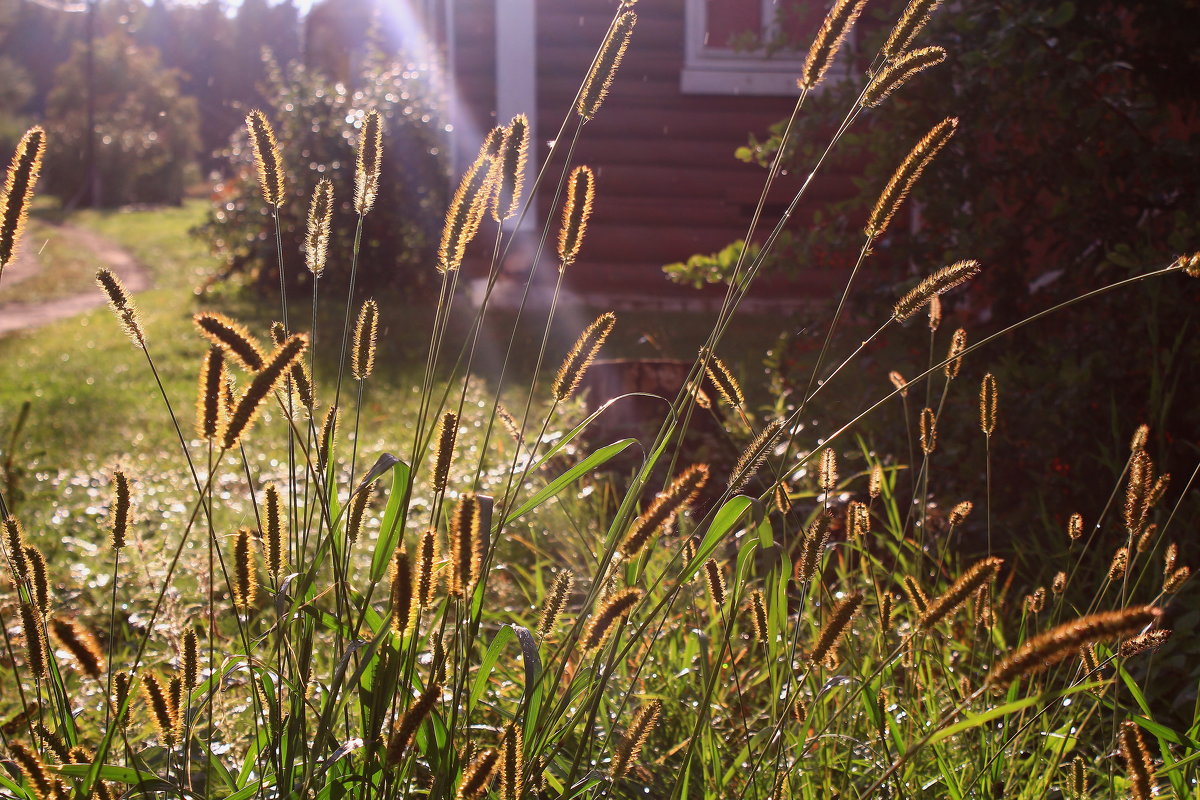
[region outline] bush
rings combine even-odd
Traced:
[[[181,203],[187,175],[198,148],[198,114],[195,99],[180,95],[178,72],[162,66],[157,50],[137,46],[126,34],[118,32],[95,40],[94,68],[96,123],[96,163],[100,204],[108,207],[137,203]],[[46,190],[67,202],[88,196],[88,152],[86,46],[78,43],[67,61],[55,72],[55,86],[48,98],[46,125],[53,144],[47,155],[45,172]]]
[[[384,154],[380,194],[363,227],[359,258],[358,284],[369,291],[385,288],[417,293],[429,285],[437,234],[446,203],[447,171],[443,154],[439,78],[432,66],[387,59],[376,49],[367,59],[356,89],[335,83],[298,63],[269,69],[266,115],[275,123],[287,177],[287,197],[279,214],[285,257],[290,262],[301,252],[311,192],[320,178],[328,178],[334,183],[335,209],[328,263],[323,281],[330,285],[344,283],[351,269],[356,219],[353,204],[356,133],[367,112],[375,108],[384,118]],[[213,208],[205,224],[196,229],[226,265],[226,274],[246,273],[262,288],[278,287],[277,262],[272,220],[259,192],[252,153],[244,129],[235,135],[227,154],[236,168],[233,177],[219,180],[213,187]],[[294,288],[311,287],[311,277],[303,268],[286,271],[287,282]]]

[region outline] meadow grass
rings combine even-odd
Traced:
[[[159,418],[149,473],[170,470],[173,493],[117,465],[82,522],[51,518],[23,527],[6,505],[2,547],[12,584],[4,614],[4,741],[13,766],[0,783],[12,797],[427,798],[1024,798],[1195,795],[1200,712],[1166,725],[1132,674],[1168,642],[1172,598],[1190,588],[1190,568],[1179,559],[1176,491],[1156,468],[1146,429],[1134,431],[1119,474],[1062,539],[1061,577],[1022,598],[1010,563],[991,555],[962,564],[950,544],[972,513],[993,522],[990,439],[1004,408],[1004,386],[966,384],[959,365],[1008,331],[938,349],[924,322],[940,298],[979,271],[969,259],[926,273],[868,333],[844,351],[836,335],[858,271],[936,147],[919,148],[886,190],[801,394],[775,418],[752,412],[735,380],[716,361],[785,218],[736,268],[722,307],[689,356],[693,364],[653,436],[595,443],[586,435],[605,411],[586,417],[574,394],[613,322],[601,314],[570,350],[553,335],[557,303],[504,318],[464,305],[457,279],[465,250],[497,236],[491,276],[505,251],[499,221],[538,230],[561,274],[585,262],[593,176],[569,155],[602,104],[636,24],[635,11],[619,9],[556,139],[568,153],[561,173],[522,161],[524,127],[518,118],[492,133],[449,208],[438,261],[441,297],[380,352],[373,309],[355,286],[319,286],[341,315],[301,298],[277,298],[279,314],[231,296],[198,305],[185,294],[198,260],[151,218],[128,240],[163,283],[133,299],[103,270],[97,277],[113,309],[3,344],[9,354],[27,344],[28,383],[57,382],[51,429],[63,452],[127,409],[126,450]],[[814,435],[806,419],[865,351],[914,316],[931,365],[865,406],[845,406]],[[948,397],[983,392],[977,434],[988,446],[982,500],[940,516],[930,498],[940,473],[957,469],[938,430]],[[74,332],[121,369],[106,399],[81,410],[70,383],[91,377],[68,360],[50,376],[51,337]],[[900,399],[916,446],[901,460],[849,443],[860,419]],[[795,113],[824,74],[864,0],[838,0],[815,37]],[[913,0],[879,59],[871,99],[902,89],[897,62],[938,2]],[[685,435],[698,416],[724,403],[728,437],[745,448],[735,464],[701,463]],[[277,210],[288,174],[265,116],[248,117],[266,206]],[[23,143],[0,205],[0,245],[17,239],[33,155]],[[360,221],[371,211],[381,157],[369,120],[360,139],[353,197]],[[1157,267],[1035,315],[1014,328],[1144,280],[1194,280],[1196,258]],[[512,326],[510,357],[481,371],[474,336],[496,322]],[[84,547],[46,532],[92,526],[88,563],[63,570],[54,547]],[[304,262],[278,250],[281,271],[323,263],[319,202]],[[527,220],[536,193],[552,193],[563,212]],[[416,354],[421,367],[385,378],[378,369]],[[635,467],[607,479],[598,471],[631,454]],[[829,143],[834,148],[866,104],[858,103]],[[118,236],[115,217],[99,215],[93,225]],[[1176,477],[1187,494],[1196,475]],[[327,349],[310,358],[313,337]]]

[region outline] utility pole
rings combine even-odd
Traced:
[[[96,118],[95,37],[95,21],[97,0],[88,0],[86,23],[86,97],[87,135],[85,153],[87,176],[86,205],[95,208],[101,205],[100,177],[96,161]]]

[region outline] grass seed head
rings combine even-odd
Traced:
[[[382,149],[383,121],[380,112],[376,109],[372,109],[364,116],[357,154],[355,182],[355,211],[361,216],[366,215],[374,205],[379,187],[382,164]]]
[[[145,674],[142,678],[142,689],[156,726],[160,739],[165,747],[173,748],[177,741],[177,724],[176,716],[169,690],[155,674]]]
[[[48,648],[45,635],[44,618],[34,603],[24,603],[20,603],[20,614],[23,634],[26,640],[26,645],[29,671],[36,677],[46,677],[48,673]]]
[[[919,433],[920,445],[923,453],[928,456],[934,452],[936,448],[936,434],[937,418],[934,411],[930,408],[926,407],[921,412],[919,424]]]
[[[33,726],[33,731],[43,744],[46,750],[50,751],[58,760],[61,765],[71,763],[70,749],[58,734],[48,729],[43,723],[39,722]]]
[[[1129,558],[1129,550],[1126,546],[1117,549],[1112,558],[1107,576],[1107,580],[1111,582],[1121,581],[1125,574],[1127,569]]]
[[[264,401],[277,386],[284,375],[299,358],[307,347],[308,340],[306,335],[298,333],[290,336],[286,342],[276,349],[262,370],[255,375],[246,391],[238,400],[224,430],[222,446],[227,450],[236,445],[245,431],[251,426],[261,410]]]
[[[54,795],[54,782],[49,771],[36,751],[18,742],[9,741],[8,746],[9,752],[26,781],[40,800],[50,800]]]
[[[966,346],[967,334],[964,328],[957,328],[953,334],[947,357],[947,363],[945,364],[944,371],[948,380],[952,380],[958,377],[961,370],[962,362],[961,354]]]
[[[797,583],[804,584],[811,580],[817,572],[830,535],[832,515],[827,511],[818,516],[806,529],[800,557],[796,563],[793,576]]]
[[[553,633],[565,608],[574,584],[574,574],[569,570],[563,569],[559,573],[552,584],[543,601],[542,609],[537,629],[538,639],[545,640]]]
[[[883,53],[888,59],[894,59],[904,52],[928,22],[932,15],[941,4],[943,0],[910,0],[898,21],[889,34],[884,46]]]
[[[488,748],[477,753],[463,770],[461,781],[456,796],[457,800],[473,800],[485,796],[499,759],[499,753],[495,750]]]
[[[1132,721],[1123,721],[1118,732],[1118,744],[1130,785],[1130,797],[1134,800],[1151,800],[1156,790],[1154,779],[1155,769],[1153,759],[1141,728],[1138,724]]]
[[[7,170],[3,190],[0,194],[0,273],[15,258],[23,236],[29,207],[32,201],[34,187],[39,177],[45,150],[46,134],[43,128],[36,126],[26,131],[19,142]]]
[[[574,394],[586,372],[614,327],[616,318],[612,312],[606,312],[598,317],[583,331],[566,356],[555,376],[551,391],[557,403],[565,402]]]
[[[199,681],[199,638],[195,628],[189,627],[184,633],[181,644],[181,665],[180,672],[182,676],[184,687],[189,690],[195,688]]]
[[[236,359],[246,371],[253,373],[263,370],[265,364],[265,358],[261,346],[245,327],[224,315],[216,312],[200,312],[192,318],[203,336],[213,344],[220,347]]]
[[[902,581],[902,586],[909,601],[914,610],[923,615],[926,611],[929,605],[929,601],[927,596],[916,577],[912,575],[905,575]]]
[[[481,531],[481,509],[478,499],[474,493],[464,493],[459,499],[452,514],[450,536],[451,573],[450,592],[455,597],[466,597],[479,577],[482,565],[483,549],[483,531]]]
[[[415,572],[416,576],[416,598],[419,609],[431,608],[437,587],[438,580],[435,566],[438,556],[437,528],[430,527],[423,532],[418,551],[418,558]]]
[[[909,318],[934,296],[940,295],[976,276],[980,270],[979,262],[971,260],[963,260],[943,268],[926,278],[897,302],[894,308],[894,318],[898,321],[903,321]]]
[[[29,571],[30,590],[36,606],[44,617],[49,614],[50,604],[50,591],[47,564],[44,555],[40,549],[32,545],[25,545],[25,553]]]
[[[1083,647],[1098,642],[1136,634],[1156,620],[1162,611],[1152,606],[1133,606],[1121,610],[1095,613],[1061,624],[1026,641],[992,668],[987,678],[987,684],[996,689],[1003,689],[1019,678],[1039,672],[1077,652]]]
[[[881,493],[883,478],[883,471],[882,466],[878,461],[872,465],[868,483],[868,494],[871,499],[877,499]]]
[[[105,660],[102,648],[89,630],[75,620],[56,617],[50,621],[50,631],[61,647],[71,653],[83,674],[95,679],[101,678],[105,670]]]
[[[566,197],[562,211],[561,224],[557,250],[562,269],[575,262],[582,244],[592,210],[595,193],[595,175],[589,167],[581,165],[573,169],[567,178]]]
[[[247,527],[237,530],[235,541],[234,555],[235,581],[232,587],[233,602],[236,609],[243,612],[247,611],[254,605],[257,594],[257,574],[252,533]]]
[[[137,347],[145,349],[146,343],[145,336],[136,307],[132,303],[127,290],[119,277],[106,268],[102,268],[97,271],[96,278],[97,282],[108,298],[110,306],[116,316],[124,332]]]
[[[948,525],[952,527],[957,527],[962,525],[973,510],[973,503],[968,500],[964,500],[955,505],[951,510],[947,519]]]
[[[710,598],[718,609],[724,606],[727,595],[725,580],[720,566],[714,559],[708,558],[703,565],[705,580]]]
[[[351,498],[347,515],[346,534],[348,543],[352,545],[360,539],[365,511],[373,495],[377,494],[379,487],[379,482],[377,481],[357,492]]]
[[[763,590],[755,590],[750,593],[748,606],[750,613],[750,620],[755,639],[761,642],[767,642],[769,638],[768,616],[765,597]]]
[[[649,540],[665,531],[683,510],[696,499],[708,480],[709,470],[705,464],[693,464],[673,479],[670,485],[634,520],[621,543],[619,550],[630,559],[639,553]]]
[[[1068,787],[1068,793],[1072,800],[1085,800],[1088,796],[1088,788],[1086,768],[1086,763],[1082,756],[1076,756],[1073,760],[1070,766],[1070,773]]]
[[[407,633],[411,626],[415,616],[413,612],[414,591],[413,570],[407,553],[401,545],[394,551],[391,561],[391,605],[390,620],[393,633],[402,637]]]
[[[953,612],[981,587],[991,582],[999,572],[1004,560],[994,557],[989,557],[975,563],[969,568],[940,595],[929,603],[917,622],[919,629],[928,630]]]
[[[358,381],[366,380],[372,374],[376,357],[379,313],[377,302],[370,298],[362,304],[356,323],[352,356],[352,375]]]
[[[818,664],[823,663],[836,647],[862,606],[864,595],[860,592],[853,592],[837,603],[829,618],[820,632],[816,643],[808,658],[811,663]]]
[[[889,372],[888,376],[889,380],[902,397],[907,397],[908,386],[907,381],[900,372],[894,370]]]
[[[946,57],[946,51],[940,46],[931,46],[909,51],[898,58],[890,61],[873,77],[865,90],[861,101],[863,106],[872,108],[877,107],[893,92],[921,72],[942,63]]]
[[[225,366],[223,349],[214,343],[206,353],[202,362],[198,383],[195,430],[198,437],[209,442],[215,441],[220,433],[221,411],[221,392],[223,384]]]
[[[253,110],[246,116],[246,124],[256,163],[261,191],[265,202],[276,210],[281,206],[285,197],[285,180],[281,154],[273,128],[263,112],[259,110]]]
[[[631,11],[625,11],[616,19],[603,41],[581,89],[575,110],[585,122],[595,117],[609,90],[616,72],[620,65],[637,21],[637,15]]]
[[[881,634],[885,636],[890,632],[892,625],[892,613],[894,605],[894,596],[890,591],[885,591],[880,594],[879,605],[879,621]]]
[[[1083,518],[1081,513],[1072,513],[1068,521],[1067,530],[1068,537],[1071,541],[1075,541],[1081,538],[1083,530]]]
[[[1122,658],[1127,658],[1159,648],[1168,641],[1172,634],[1170,629],[1159,629],[1144,632],[1121,642],[1118,652]]]
[[[500,778],[500,792],[501,800],[520,800],[522,793],[522,776],[524,769],[522,754],[523,746],[521,730],[516,724],[511,724],[506,727],[501,741]]]
[[[850,502],[846,508],[846,520],[847,528],[852,538],[860,538],[870,533],[870,516],[868,506],[864,503],[856,500]]]
[[[955,133],[958,123],[957,118],[946,118],[931,129],[910,151],[893,174],[880,195],[869,217],[865,231],[867,236],[873,239],[882,236],[896,213],[924,170]],[[915,306],[905,311],[904,317],[897,311],[897,319],[905,320],[922,307],[933,296],[941,292],[934,292]]]
[[[1053,593],[1061,595],[1065,591],[1067,583],[1067,576],[1065,571],[1058,571],[1055,575],[1053,579],[1051,588]]]
[[[783,420],[777,418],[768,423],[749,445],[744,449],[730,474],[728,489],[730,494],[736,494],[743,490],[764,464],[784,426]]]
[[[1162,590],[1166,594],[1172,594],[1178,591],[1190,577],[1190,568],[1187,566],[1181,566],[1165,577]]]
[[[587,651],[595,650],[602,645],[617,626],[619,622],[627,616],[644,595],[638,588],[626,588],[601,599],[598,603],[582,639],[583,648]]]
[[[622,779],[637,761],[646,742],[656,725],[662,710],[662,700],[654,699],[640,706],[635,712],[628,728],[614,752],[610,766],[610,776],[614,781]]]
[[[816,87],[821,81],[835,58],[837,53],[864,7],[866,0],[837,0],[827,14],[808,52],[798,83],[801,89],[807,91]]]
[[[998,392],[996,380],[992,373],[987,373],[982,380],[980,390],[980,420],[981,430],[989,437],[993,434],[996,428],[998,415]]]
[[[745,398],[742,388],[727,365],[713,353],[703,349],[700,354],[700,358],[706,363],[705,370],[708,383],[715,388],[718,395],[726,404],[735,407],[743,407],[745,403]]]
[[[429,715],[442,693],[442,685],[437,682],[431,682],[415,701],[411,703],[390,735],[386,751],[386,763],[392,767],[399,765],[418,729]]]
[[[264,529],[263,534],[266,567],[269,572],[277,581],[283,566],[283,546],[284,540],[282,503],[279,491],[273,482],[265,487]]]
[[[453,411],[447,410],[442,416],[440,421],[434,458],[434,465],[431,475],[431,484],[434,492],[443,492],[447,488],[459,424],[459,416]]]
[[[838,480],[836,453],[832,448],[827,447],[822,451],[818,473],[818,485],[825,494],[832,493],[836,488]]]
[[[304,246],[305,264],[314,277],[319,279],[327,265],[328,251],[331,234],[331,227],[334,198],[332,182],[327,178],[321,178],[315,186],[310,201]]]
[[[528,152],[530,130],[528,118],[525,114],[517,114],[510,122],[506,129],[503,143],[498,157],[500,162],[498,183],[491,207],[493,219],[498,223],[515,216],[520,206]]]
[[[323,420],[319,435],[318,454],[318,466],[323,473],[328,467],[330,455],[336,444],[339,419],[339,410],[337,406],[330,406],[327,410]]]
[[[23,527],[17,518],[10,514],[4,520],[5,547],[13,574],[14,582],[23,582],[29,580],[29,568],[25,550],[26,545]]]
[[[467,247],[476,236],[488,204],[493,194],[493,159],[486,154],[487,144],[486,140],[480,153],[463,175],[448,207],[438,252],[437,268],[441,273],[453,272],[461,267]]]

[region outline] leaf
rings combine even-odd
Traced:
[[[1036,695],[1016,700],[975,715],[968,715],[963,719],[938,731],[931,736],[926,744],[931,746],[959,733],[983,725],[990,721],[1036,705],[1047,705],[1063,698],[1082,692],[1089,691],[1103,685],[1103,681],[1092,681],[1070,687],[1064,690]]]
[[[636,442],[634,438],[625,438],[601,448],[569,469],[531,497],[503,521],[505,526],[537,507],[586,474],[610,460]]]
[[[480,662],[476,678],[469,697],[468,708],[473,708],[487,686],[492,671],[501,653],[507,644],[517,637],[511,626],[505,625],[498,630],[483,658]]]
[[[747,511],[756,504],[761,508],[761,503],[755,499],[739,494],[727,501],[717,513],[705,534],[690,565],[688,574],[682,578],[685,583],[692,578],[715,549],[722,538],[740,521]]]
[[[409,466],[400,460],[391,467],[392,475],[392,484],[381,525],[379,538],[372,556],[370,575],[372,583],[379,581],[386,573],[392,555],[401,536],[400,524],[404,502],[408,493],[410,470]]]

